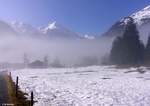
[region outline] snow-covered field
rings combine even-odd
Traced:
[[[92,67],[72,68],[61,68],[39,69],[25,69],[12,71],[12,75],[14,80],[16,79],[16,76],[19,76],[19,85],[23,91],[29,93],[33,91],[35,95],[35,98],[38,102],[34,105],[37,106],[150,106],[150,71],[149,69],[145,67],[135,68],[119,69],[114,66],[90,66]]]

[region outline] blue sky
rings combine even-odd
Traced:
[[[139,10],[150,4],[150,0],[0,0],[0,19],[8,21],[12,21],[15,20],[25,22],[37,27],[39,26],[43,26],[47,25],[50,21],[56,21],[66,27],[72,30],[82,34],[93,34],[93,35],[102,33],[106,31],[112,24],[121,18],[125,16],[127,16],[134,12]]]

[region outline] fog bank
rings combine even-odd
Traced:
[[[89,64],[93,65],[100,64],[103,56],[109,55],[108,54],[110,50],[111,44],[111,42],[110,41],[105,39],[99,40],[78,39],[75,40],[71,39],[42,39],[27,37],[23,36],[19,37],[15,36],[8,36],[6,37],[1,37],[0,42],[0,62],[13,62],[22,63],[23,61],[23,55],[26,54],[31,62],[35,60],[43,60],[44,55],[45,56],[48,56],[49,63],[50,63],[57,59],[58,61],[59,59],[60,63],[66,66],[80,65]],[[90,62],[91,60],[91,64]]]

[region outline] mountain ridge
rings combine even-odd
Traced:
[[[147,39],[150,34],[150,29],[149,31],[150,27],[150,5],[147,6],[139,11],[138,11],[134,13],[129,16],[125,17],[118,21],[109,28],[106,32],[101,35],[104,37],[113,38],[117,36],[122,36],[123,33],[126,25],[126,22],[128,18],[129,17],[133,18],[139,32],[140,36],[140,38],[144,43],[147,42]]]

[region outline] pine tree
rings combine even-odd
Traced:
[[[110,57],[113,62],[113,63],[117,64],[121,64],[122,62],[121,63],[122,59],[121,58],[123,53],[122,52],[121,50],[122,46],[122,38],[121,37],[117,37],[114,41],[112,47],[111,53]]]
[[[139,34],[137,30],[136,26],[133,19],[129,17],[127,21],[126,27],[124,33],[122,37],[117,37],[115,41],[114,40],[113,44],[110,57],[111,57],[111,61],[116,64],[123,64],[134,65],[143,63],[144,50],[144,46],[141,42],[139,38]]]

